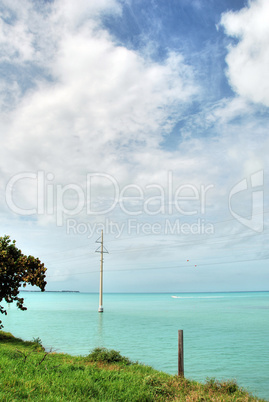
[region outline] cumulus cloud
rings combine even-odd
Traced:
[[[43,55],[45,72],[52,80],[46,80],[46,74],[42,76],[34,75],[34,87],[23,95],[18,105],[10,112],[2,126],[2,132],[6,131],[8,155],[4,163],[14,171],[12,158],[16,158],[16,164],[21,170],[24,163],[26,169],[40,168],[45,169],[51,167],[56,171],[65,170],[65,160],[76,169],[80,165],[86,170],[96,168],[102,158],[102,154],[106,152],[107,156],[103,162],[103,169],[110,169],[111,159],[120,164],[126,156],[122,155],[122,147],[125,153],[146,145],[156,147],[163,136],[170,130],[174,123],[173,118],[174,113],[180,114],[185,102],[189,102],[197,91],[190,68],[184,64],[183,56],[171,53],[165,62],[161,64],[143,59],[141,55],[122,46],[117,46],[105,31],[91,26],[91,18],[88,25],[76,26],[79,19],[116,5],[114,1],[102,2],[97,7],[91,2],[80,1],[80,7],[76,7],[76,14],[72,10],[72,2],[65,1],[66,7],[61,3],[56,3],[46,18],[46,23],[50,28],[49,33],[54,44],[54,51],[48,63],[46,57],[49,49],[40,47],[36,56],[35,40],[31,39],[31,50],[28,55],[34,58],[33,63],[39,62]],[[26,30],[30,17],[27,13],[24,21],[17,21],[10,25],[10,32],[19,24]],[[39,40],[41,33],[36,31],[34,39]],[[75,24],[70,30],[70,18]],[[15,56],[9,47],[11,58]],[[44,16],[39,17],[44,23]]]
[[[269,41],[269,23],[268,19],[269,11],[269,4],[267,0],[257,0],[255,1],[250,1],[248,6],[237,12],[230,12],[226,13],[222,16],[221,21],[226,33],[237,40],[237,43],[229,46],[226,60],[228,66],[227,75],[230,83],[235,92],[241,96],[253,102],[261,103],[269,107],[269,49],[268,45]]]
[[[0,211],[9,219],[12,214],[5,204],[5,187],[12,176],[26,172],[36,174],[40,170],[46,182],[39,189],[33,177],[19,181],[14,185],[13,200],[22,208],[34,208],[39,200],[41,207],[45,197],[51,197],[50,213],[25,218],[17,217],[16,228],[23,222],[21,239],[28,221],[29,234],[34,226],[40,234],[45,226],[52,239],[56,232],[53,208],[58,185],[60,189],[69,184],[77,185],[85,192],[86,174],[92,172],[106,173],[113,177],[121,188],[125,185],[134,184],[142,187],[146,199],[160,193],[154,185],[162,186],[166,196],[168,191],[168,171],[172,172],[174,190],[181,185],[191,184],[199,190],[203,186],[214,185],[206,201],[206,212],[216,220],[228,213],[227,201],[230,188],[253,171],[267,167],[268,127],[258,106],[252,105],[247,99],[267,104],[265,86],[252,85],[250,78],[255,67],[260,74],[257,80],[261,79],[260,66],[253,57],[242,75],[238,69],[243,62],[239,50],[243,43],[243,55],[252,55],[249,44],[253,46],[243,20],[245,14],[254,12],[256,3],[241,12],[225,14],[221,20],[228,34],[238,36],[238,44],[229,50],[228,61],[230,82],[239,94],[233,99],[222,99],[213,105],[204,102],[203,82],[198,84],[194,67],[186,63],[182,53],[167,50],[167,59],[160,61],[153,60],[142,51],[136,51],[116,42],[102,24],[102,16],[106,13],[121,18],[121,4],[115,0],[87,1],[60,0],[43,4],[29,0],[10,2],[3,0],[0,43],[2,58],[0,62],[4,72],[0,84],[0,132],[3,145],[0,149],[0,177],[2,196]],[[111,187],[97,181],[92,193],[101,206],[110,201]],[[64,208],[74,208],[79,205],[78,194],[71,190],[65,193]],[[103,216],[86,216],[85,207],[75,218],[78,222],[97,223],[103,220]],[[125,222],[129,216],[115,207],[108,216],[116,222]],[[162,142],[174,131],[177,140],[173,149],[166,149]],[[164,220],[164,216],[151,216],[144,213],[140,218],[149,224]],[[190,111],[192,103],[199,100],[202,107]],[[132,199],[126,209],[138,207]],[[171,258],[178,253],[177,243]],[[198,200],[194,206],[201,212]],[[70,264],[64,272],[73,271]],[[73,239],[69,236],[68,241],[71,248]],[[65,229],[58,229],[62,238]],[[165,256],[161,249],[156,255]],[[158,208],[154,202],[148,207]],[[254,23],[252,33],[258,29]],[[150,244],[157,244],[154,237]],[[264,57],[259,53],[259,61]],[[177,214],[168,217],[177,218]]]
[[[14,74],[14,95],[16,102],[10,97],[9,110],[3,110],[0,126],[1,132],[5,139],[5,147],[1,149],[2,183],[7,182],[12,175],[22,172],[35,172],[39,170],[53,173],[57,183],[84,183],[87,172],[97,171],[108,172],[121,183],[136,182],[144,175],[145,181],[152,182],[151,175],[162,171],[169,158],[161,149],[159,145],[164,136],[170,132],[178,117],[184,113],[185,107],[198,93],[191,67],[185,64],[182,55],[171,52],[165,61],[159,63],[115,43],[98,22],[98,18],[105,12],[120,14],[121,9],[117,2],[110,0],[97,3],[81,0],[74,9],[72,0],[63,2],[55,2],[40,10],[29,0],[24,10],[20,15],[20,3],[14,3],[12,10],[6,5],[11,18],[3,18],[4,33],[2,37],[9,62],[18,64],[18,70]],[[34,183],[30,180],[25,188],[18,189],[22,205],[36,199]],[[20,92],[20,75],[22,66],[31,70],[33,74],[30,88]],[[19,50],[18,27],[23,31],[22,39],[27,50]],[[5,102],[7,83],[3,82],[2,103]],[[42,73],[36,70],[37,66],[42,66]],[[157,164],[162,160],[164,165],[159,165],[156,172]],[[154,152],[159,156],[157,161]]]

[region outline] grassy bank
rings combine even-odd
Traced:
[[[147,366],[131,362],[126,358],[122,357],[118,352],[96,349],[88,357],[77,357],[45,351],[38,339],[33,342],[25,342],[7,333],[0,331],[0,401],[20,401],[26,399],[34,401],[102,401],[106,402],[113,401],[136,401],[140,402],[161,401],[259,401],[240,389],[234,382],[228,382],[220,383],[214,380],[209,380],[205,385],[159,372]]]

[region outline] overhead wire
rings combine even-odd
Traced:
[[[155,270],[175,269],[182,268],[189,268],[191,264],[185,264],[183,265],[155,267],[148,267],[131,269],[110,269],[106,271],[106,273],[119,272],[132,272],[136,271]],[[256,258],[251,259],[247,259],[228,261],[217,262],[205,263],[196,263],[197,267],[203,266],[220,265],[236,263],[248,262],[268,260],[269,256],[268,257]],[[63,276],[67,276],[86,275],[100,272],[100,270],[95,270],[93,271],[82,272],[74,273],[66,273],[49,276],[47,276],[48,278],[52,277]]]
[[[108,239],[106,240],[106,244],[112,243],[112,242],[128,240],[133,240],[151,236],[160,236],[158,235],[160,234],[154,235],[151,233],[147,234],[141,234],[136,236],[132,236],[122,237],[119,239]],[[190,243],[191,242],[196,242],[196,244],[198,239],[194,239],[193,236],[204,236],[202,241],[207,240],[211,240],[215,239],[216,241],[216,237],[212,238],[211,235],[198,233],[194,234],[191,233],[186,236],[191,237]],[[65,250],[61,251],[57,251],[49,253],[46,253],[46,255],[51,255],[64,253],[68,252],[72,252],[74,250],[82,248],[83,248],[87,247],[85,245],[73,247],[67,251]],[[230,219],[221,221],[213,222],[209,222],[207,223],[211,223],[215,225],[232,221],[234,221],[234,217]],[[234,236],[238,237],[239,236],[238,232],[233,234],[229,234],[217,237],[217,241],[220,238],[224,238]],[[268,234],[269,234],[269,233],[265,234],[264,231],[262,234],[258,234],[264,236]],[[269,213],[269,209],[268,211],[264,211],[263,214],[265,214]],[[254,216],[262,214],[263,213],[258,213],[256,214],[251,215]],[[146,246],[152,248],[156,246]],[[114,250],[114,252],[119,252],[119,250]],[[125,247],[122,251],[124,252],[126,249]],[[179,236],[183,234],[179,234],[178,236]],[[160,235],[163,235],[162,232]],[[254,234],[257,235],[257,233]],[[246,219],[248,218],[247,216]],[[171,236],[173,235],[172,233]]]
[[[226,243],[232,241],[234,237],[240,241],[252,239],[254,234],[245,235],[244,233],[236,233],[232,234],[228,234],[221,236],[211,238],[210,236],[201,236],[195,239],[192,234],[189,242],[185,240],[178,242],[177,238],[171,242],[163,244],[164,247],[175,248],[197,245],[201,245],[207,242],[207,246]],[[111,250],[112,254],[126,253],[156,249],[156,247],[160,248],[160,244],[156,245],[144,246],[139,246],[138,248],[120,249]],[[96,253],[88,251],[81,254],[83,255],[69,256],[58,261],[56,261],[58,264],[65,261],[72,262],[81,261]],[[199,263],[199,266],[226,264],[251,261],[265,260],[269,258],[260,258],[248,259],[242,260],[222,261],[211,263],[210,262],[204,263]],[[158,267],[153,267],[126,269],[110,269],[106,272],[130,271],[164,269],[168,266]],[[47,277],[78,275],[84,275],[99,272],[99,270],[82,272],[71,274],[63,274],[48,276]],[[68,250],[68,253],[85,247],[83,244],[82,246],[78,246]],[[131,240],[147,236],[149,235],[142,236],[140,235],[135,237],[128,237],[124,239]],[[228,222],[235,219],[230,219],[224,221],[214,222],[217,224]],[[49,255],[60,254],[67,251],[59,251],[52,253]],[[263,233],[265,232],[257,234],[265,237],[269,235],[269,233]],[[107,240],[107,244],[118,240],[117,239]],[[168,268],[177,268],[180,266],[171,266]],[[222,256],[212,258],[223,258]],[[264,213],[268,213],[269,211],[265,211]],[[116,266],[120,266],[118,262]],[[247,247],[249,250],[249,244]],[[128,266],[132,266],[129,263]],[[256,245],[251,244],[256,247]],[[126,266],[125,261],[124,264]]]
[[[183,240],[173,240],[173,242],[167,242],[162,244],[163,247],[167,247],[171,248],[182,247],[190,245],[190,246],[197,245],[205,243],[204,242],[209,240],[210,245],[220,244],[225,242],[228,239],[233,240],[234,237],[239,240],[239,236],[241,240],[249,240],[253,238],[253,236],[269,236],[269,233],[262,233],[256,234],[258,233],[252,234],[252,233],[246,236],[240,236],[237,234],[229,234],[212,238],[207,237],[202,239],[200,237],[197,239],[193,239],[193,236],[189,241]],[[123,247],[125,248],[111,250],[111,253],[116,254],[136,251],[151,250],[161,246],[161,244],[147,246],[143,246],[139,245],[139,247],[134,248],[129,248]],[[88,251],[79,256],[81,257],[88,256],[96,253],[93,251]],[[80,248],[84,248],[87,246],[80,246],[75,248],[73,248],[68,250],[68,253],[72,252],[72,251]],[[64,260],[70,260],[78,256],[69,256],[71,257],[64,258]],[[62,251],[61,253],[66,253],[66,251]],[[105,242],[109,244],[109,241]]]

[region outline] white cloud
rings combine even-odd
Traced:
[[[63,26],[70,31],[70,30],[77,29],[84,24],[88,25],[89,21],[90,20],[94,21],[99,20],[103,13],[117,14],[120,15],[121,13],[121,6],[117,0],[101,0],[97,1],[91,0],[79,0],[75,2],[71,0],[58,0],[54,2],[52,7],[53,11],[53,17],[54,21]]]
[[[46,82],[44,77],[33,76],[35,87],[24,94],[19,104],[7,115],[1,131],[6,133],[7,140],[6,148],[10,153],[3,155],[2,161],[13,172],[17,169],[49,169],[65,175],[67,160],[70,170],[96,170],[102,159],[102,170],[118,171],[123,159],[127,160],[132,151],[148,146],[156,148],[162,138],[174,124],[173,118],[167,123],[167,117],[180,114],[184,108],[185,102],[189,102],[197,91],[190,68],[184,64],[184,60],[180,55],[170,54],[167,60],[161,65],[144,59],[138,54],[121,46],[116,46],[108,35],[102,30],[92,29],[91,24],[69,31],[65,25],[66,20],[57,21],[59,25],[51,27],[50,32],[55,51],[49,62],[45,59],[49,49],[39,49],[39,53],[33,61],[39,63],[43,54],[45,72],[53,78],[53,82]],[[82,2],[83,7],[77,8],[84,17],[86,2]],[[55,24],[55,14],[51,13],[51,24]],[[69,16],[73,18],[72,12],[67,8]],[[57,2],[57,8],[64,7]],[[41,37],[38,31],[36,38]],[[28,19],[23,22],[27,25]]]
[[[250,1],[248,6],[237,12],[230,12],[226,13],[222,16],[221,23],[224,27],[225,31],[228,35],[236,38],[238,43],[228,48],[228,55],[226,59],[228,66],[227,75],[231,85],[235,92],[241,96],[253,102],[262,103],[269,107],[269,16],[269,2],[266,0],[257,0],[255,1]]]
[[[185,104],[191,101],[198,91],[191,68],[185,64],[181,55],[170,53],[169,57],[162,63],[153,62],[126,48],[115,44],[111,38],[92,18],[98,14],[115,6],[114,12],[119,12],[119,8],[114,1],[102,2],[97,7],[96,3],[81,1],[80,7],[76,6],[76,14],[72,10],[72,2],[68,1],[64,3],[56,2],[52,8],[41,14],[36,9],[34,16],[35,23],[31,33],[31,51],[28,56],[17,58],[10,44],[18,46],[16,41],[7,42],[8,30],[4,39],[9,49],[10,61],[23,64],[26,60],[33,65],[43,65],[44,75],[33,74],[33,88],[21,94],[17,92],[16,99],[9,111],[2,114],[0,129],[5,139],[5,147],[1,148],[2,183],[7,182],[13,174],[41,170],[55,174],[55,182],[63,185],[67,183],[85,184],[86,172],[98,171],[107,172],[115,177],[120,184],[137,182],[144,175],[144,183],[152,183],[152,174],[157,177],[168,160],[165,153],[159,149],[159,143],[185,109]],[[33,24],[30,11],[24,11],[23,18],[19,19],[19,4],[12,11],[17,13],[17,19],[10,26],[6,23],[6,28],[13,32],[13,28],[19,24],[26,33]],[[23,204],[36,199],[34,183],[19,191]],[[2,93],[6,95],[6,82]],[[47,32],[41,34],[47,26]],[[53,44],[48,43],[48,37]],[[47,57],[53,47],[53,52]],[[32,10],[28,2],[28,9]],[[47,76],[52,78],[49,82]]]
[[[12,25],[1,20],[0,21],[0,51],[1,57],[0,61],[9,61],[12,59],[13,63],[16,59],[18,63],[19,62],[31,60],[33,56],[33,46],[32,48],[33,35],[26,29],[24,24],[20,21],[19,21]]]
[[[214,105],[203,105],[201,113],[186,115],[187,107],[201,94],[192,66],[186,65],[181,54],[171,52],[165,61],[158,63],[138,52],[116,44],[100,23],[102,13],[109,12],[120,16],[121,8],[116,1],[91,1],[81,0],[75,3],[71,0],[55,1],[41,10],[29,0],[24,7],[20,1],[13,1],[9,23],[7,13],[3,23],[1,40],[6,60],[18,69],[14,71],[12,84],[3,78],[0,85],[0,106],[2,102],[0,132],[3,145],[0,149],[0,163],[2,199],[1,211],[9,218],[13,216],[4,204],[5,186],[12,175],[22,172],[35,172],[39,170],[54,174],[50,189],[56,191],[56,185],[75,184],[85,189],[86,174],[93,171],[108,173],[116,179],[121,188],[127,184],[137,184],[143,188],[151,184],[162,185],[167,193],[167,175],[169,170],[173,172],[174,189],[183,184],[191,184],[199,189],[201,185],[214,185],[214,190],[209,194],[206,218],[211,218],[209,210],[217,221],[228,215],[227,202],[229,189],[254,169],[267,167],[266,137],[268,129],[263,119],[257,118],[257,108],[250,104],[239,90],[239,96],[234,99],[225,99]],[[43,238],[52,239],[50,246],[67,241],[61,248],[73,248],[73,242],[80,244],[82,237],[65,236],[65,228],[57,228],[52,215],[45,216],[39,215],[28,222],[26,237],[31,238],[37,233]],[[37,197],[36,182],[29,180],[17,184],[14,199],[22,207],[34,207]],[[181,140],[171,152],[161,147],[163,141],[177,122],[182,119],[185,123],[177,134]],[[6,227],[24,239],[25,221],[19,218]],[[75,217],[80,222],[92,223],[102,221],[103,217],[86,216],[85,211]],[[128,216],[115,208],[109,216],[115,222],[125,222]],[[26,89],[22,88],[20,69],[32,75],[30,85]],[[108,186],[99,185],[96,196],[103,201],[108,192]],[[144,214],[140,219],[150,223],[163,220],[164,216],[151,217]],[[77,199],[70,193],[66,198],[67,206],[76,205]],[[155,263],[166,254],[157,247]],[[65,272],[73,272],[72,262],[64,266]],[[178,251],[175,246],[170,258],[175,261]],[[157,245],[154,236],[150,241],[151,246]],[[22,47],[17,36],[19,31],[22,39]],[[197,256],[202,249],[198,247],[196,251]],[[6,0],[6,10],[11,7]],[[154,195],[148,191],[146,197]]]

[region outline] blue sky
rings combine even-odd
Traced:
[[[2,235],[9,234],[23,252],[40,257],[47,267],[48,290],[63,290],[98,291],[100,254],[94,252],[99,245],[95,242],[103,228],[106,248],[104,288],[105,292],[167,292],[253,290],[268,290],[268,200],[269,56],[269,6],[267,0],[240,1],[162,0],[38,1],[12,2],[1,0],[0,5],[0,129],[1,138],[0,179],[1,192],[0,207]]]

